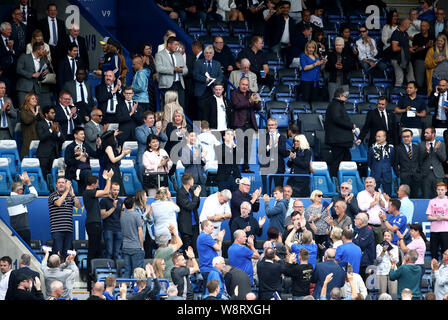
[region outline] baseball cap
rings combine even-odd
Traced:
[[[99,41],[101,45],[104,45],[108,43],[109,37],[105,37],[104,39]]]

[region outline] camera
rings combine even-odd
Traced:
[[[392,246],[388,243],[390,242],[385,241],[384,240],[381,244],[382,247],[387,246],[387,251],[388,251],[392,250]]]

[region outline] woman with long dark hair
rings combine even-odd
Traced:
[[[135,210],[141,214],[142,222],[143,220],[142,228],[144,239],[144,245],[143,243],[145,254],[145,259],[153,258],[153,250],[157,249],[157,245],[156,245],[153,227],[154,226],[154,222],[152,218],[152,206],[147,203],[147,195],[145,190],[138,190],[135,194]]]
[[[419,223],[415,223],[410,225],[409,229],[410,234],[412,238],[412,241],[406,245],[404,241],[404,235],[397,231],[397,235],[399,239],[398,244],[401,250],[405,255],[409,250],[416,250],[418,254],[418,258],[415,264],[420,266],[422,270],[422,277],[425,272],[425,268],[424,259],[426,250],[426,246],[427,240],[422,227]]]
[[[290,156],[287,162],[287,166],[291,168],[291,174],[310,174],[311,158],[312,157],[310,147],[308,141],[304,135],[301,134],[294,137],[293,147],[290,152]],[[293,192],[293,197],[306,197],[310,194],[309,181],[309,177],[290,177],[287,183],[292,186]]]

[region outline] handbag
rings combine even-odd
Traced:
[[[56,73],[49,73],[39,82],[42,84],[56,84]]]
[[[168,174],[165,172],[144,172],[143,175],[143,187],[146,189],[157,189],[161,187],[168,187],[169,185],[168,178],[169,180]]]

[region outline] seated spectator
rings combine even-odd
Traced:
[[[169,286],[167,290],[167,298],[164,300],[184,300],[183,298],[178,296],[178,291],[176,286]],[[216,287],[218,287],[217,285]]]
[[[250,70],[250,61],[246,58],[245,58],[240,61],[240,70],[235,70],[230,73],[229,80],[235,87],[239,87],[239,83],[242,78],[248,78],[249,82],[249,90],[253,92],[258,92],[258,89],[257,78],[256,74],[251,71]]]
[[[20,301],[39,301],[45,299],[41,290],[41,283],[38,277],[33,278],[24,274],[19,274],[16,278],[16,282],[18,283],[17,288],[11,296],[9,300]],[[32,286],[36,288],[35,292],[31,291]]]
[[[75,284],[75,282],[79,276],[79,269],[74,261],[75,257],[74,255],[68,255],[65,262],[62,265],[60,256],[57,254],[53,254],[50,256],[50,249],[44,249],[45,255],[42,261],[41,266],[43,274],[45,280],[46,292],[51,292],[51,283],[57,280],[63,283],[64,290],[62,296],[64,298],[73,298],[73,291]]]
[[[160,284],[152,266],[148,263],[145,267],[146,281],[137,281],[138,288],[136,293],[132,293],[126,296],[126,300],[157,300],[160,289]],[[154,285],[151,284],[154,283]]]
[[[103,294],[107,301],[108,300],[117,300],[114,294],[114,290],[117,284],[116,277],[112,275],[108,276],[107,276],[104,282],[105,289]],[[122,284],[126,285],[125,283]]]
[[[287,162],[287,166],[291,168],[290,173],[293,174],[310,174],[311,162],[312,155],[309,144],[304,134],[299,134],[294,137],[293,142],[293,146],[290,151],[290,155]],[[291,185],[293,192],[293,197],[305,197],[309,195],[310,191],[309,180],[311,178],[305,177],[290,177],[287,181],[288,184]]]
[[[154,198],[154,202],[151,204],[152,210],[151,214],[154,221],[154,229],[155,237],[157,238],[162,235],[165,235],[171,238],[170,232],[168,232],[168,226],[173,224],[176,231],[178,231],[177,218],[177,214],[180,210],[177,204],[172,200],[171,195],[168,189],[164,187],[160,187],[157,191]]]
[[[295,300],[303,300],[305,296],[308,296],[310,292],[310,288],[311,280],[313,272],[313,267],[308,261],[309,257],[309,253],[305,248],[300,249],[298,256],[296,253],[291,253],[286,260],[285,269],[285,275],[292,278],[292,284],[291,291],[293,296],[292,299]]]
[[[391,260],[399,261],[399,254],[398,247],[391,242],[393,237],[393,232],[389,230],[385,230],[383,233],[384,242],[381,244],[377,244],[376,249],[376,258],[375,262],[377,266],[376,271],[376,275],[378,280],[379,286],[379,295],[388,292],[391,296],[396,297],[397,293],[397,281],[391,281],[389,278],[389,274],[391,266]]]
[[[231,235],[233,235],[235,231],[240,229],[245,231],[248,237],[252,235],[255,237],[260,237],[262,233],[262,229],[264,224],[266,220],[266,215],[258,219],[258,220],[252,216],[248,215],[251,211],[252,206],[251,206],[250,202],[244,201],[240,207],[241,215],[238,217],[232,219],[231,228]]]
[[[328,89],[329,97],[334,97],[334,94],[337,88],[342,87],[345,91],[349,91],[349,80],[348,76],[351,71],[355,69],[355,60],[353,60],[351,49],[345,50],[345,46],[350,45],[345,39],[341,37],[337,37],[335,40],[335,50],[328,52],[328,61],[325,65],[325,69],[329,72],[329,78]]]
[[[215,60],[221,63],[222,71],[225,77],[228,77],[230,73],[234,70],[235,61],[235,57],[229,47],[224,42],[224,38],[221,36],[215,36],[213,41],[214,57]]]
[[[345,215],[349,217],[352,221],[357,214],[358,214],[359,210],[358,204],[356,198],[352,192],[353,188],[352,184],[348,182],[343,182],[340,186],[340,190],[338,195],[332,198],[332,202],[336,203],[338,201],[344,201],[346,205]],[[332,215],[335,219],[337,215],[335,213],[336,208],[332,208]]]
[[[165,131],[168,124],[168,123],[172,121],[174,114],[174,112],[178,110],[183,113],[184,111],[183,107],[180,105],[177,91],[172,90],[168,90],[165,94],[164,101],[165,105],[163,110],[162,131]]]
[[[37,277],[40,279],[40,273],[30,268],[31,258],[29,254],[23,253],[18,260],[18,268],[11,271],[9,278],[7,282],[7,290],[5,295],[4,300],[10,300],[16,290],[19,283],[16,278],[19,274],[20,276],[25,275],[28,277],[33,279]],[[30,291],[34,294],[36,294],[37,289],[33,286]],[[1,260],[2,262],[6,262],[5,260]]]
[[[252,263],[252,259],[258,259],[259,255],[258,251],[254,245],[254,236],[247,237],[245,230],[236,230],[233,236],[235,240],[228,250],[228,254],[229,264],[233,267],[238,268],[242,270],[248,274],[252,285],[254,284],[254,272]]]
[[[318,92],[320,76],[321,70],[323,70],[327,61],[326,59],[321,60],[318,55],[317,48],[317,44],[312,40],[307,42],[304,52],[300,56],[300,64],[302,71],[300,79],[301,80],[302,96],[302,100],[310,103],[313,101],[317,101],[318,97]]]
[[[300,225],[296,224],[293,229],[288,236],[285,242],[285,245],[291,252],[296,254],[296,256],[300,255],[300,251],[303,249],[307,250],[309,258],[307,259],[309,264],[310,264],[315,268],[317,261],[317,257],[318,247],[316,243],[314,242],[312,233],[308,230],[304,230],[302,233],[301,244],[293,243],[292,244],[292,240],[295,234],[299,230],[299,226]]]
[[[168,174],[170,170],[173,165],[173,163],[168,154],[164,149],[160,148],[159,141],[156,136],[152,134],[148,136],[146,150],[142,157],[142,163],[145,170],[143,174],[148,176],[148,181],[143,177],[143,185],[149,197],[154,197],[156,194],[156,190],[162,186],[168,187]],[[165,185],[162,185],[162,178],[163,178]]]
[[[431,264],[432,274],[432,278],[434,282],[434,291],[436,300],[443,300],[447,293],[448,293],[448,289],[446,284],[446,280],[448,275],[448,249],[442,255],[442,261],[439,263],[436,259],[432,259]]]
[[[43,115],[39,105],[38,104],[38,95],[31,93],[26,95],[23,105],[20,107],[20,111],[19,113],[20,117],[22,140],[22,145],[20,153],[20,158],[22,159],[26,156],[28,156],[30,144],[32,140],[38,140],[36,125],[39,121],[43,119]]]
[[[277,13],[276,3],[275,2],[271,0],[268,0],[264,3],[266,4],[266,8],[263,12],[264,21],[267,22]]]
[[[352,272],[359,274],[359,270],[362,254],[361,249],[357,245],[352,242],[353,238],[353,231],[345,229],[342,233],[342,238],[343,244],[339,246],[336,250],[336,254],[335,261],[348,272],[348,266],[352,266],[351,267]]]
[[[52,281],[50,285],[50,292],[47,296],[46,300],[58,300],[62,298],[63,288],[64,290],[63,284],[61,281],[55,280],[56,281]]]
[[[434,38],[431,33],[430,27],[430,23],[427,21],[421,21],[421,30],[419,33],[415,34],[412,40],[412,48],[414,48],[414,53],[411,54],[411,60],[413,61],[413,65],[415,76],[416,84],[419,90],[423,93],[423,90],[426,86],[426,74],[425,59],[428,51],[434,44]]]
[[[229,1],[227,0],[220,0],[218,1],[217,2],[217,6],[216,13],[220,15],[221,16],[223,21],[244,21],[244,17],[242,13],[237,7],[236,1],[234,0]]]
[[[189,249],[185,251],[188,258],[188,266],[186,260],[183,254],[179,253],[175,253],[172,258],[173,262],[173,267],[171,270],[171,277],[173,281],[173,284],[177,286],[178,290],[178,296],[180,296],[187,300],[194,300],[193,286],[189,276],[199,271],[199,266],[195,258],[193,249],[190,246]]]
[[[206,282],[208,283],[211,281],[218,281],[218,289],[219,287],[218,293],[216,296],[217,299],[222,300],[228,300],[229,298],[228,294],[225,287],[225,283],[224,276],[223,272],[226,265],[225,266],[225,261],[223,257],[221,256],[215,256],[217,257],[213,258],[212,263],[213,267],[208,274]],[[206,289],[205,294],[207,295],[214,291],[215,290],[209,290],[207,286]]]
[[[356,42],[356,49],[358,53],[357,58],[358,56],[359,63],[362,69],[371,77],[379,72],[384,73],[387,66],[386,64],[377,58],[378,52],[377,45],[375,40],[369,36],[369,31],[365,25],[359,27],[360,37]]]
[[[174,225],[169,225],[168,229],[171,234],[171,242],[168,236],[164,235],[159,236],[156,240],[158,248],[155,253],[154,258],[162,258],[165,262],[164,278],[172,282],[171,274],[171,270],[173,267],[173,254],[175,253],[182,247],[183,243],[181,239],[175,229]]]
[[[403,289],[407,288],[411,290],[412,292],[413,299],[419,300],[421,295],[420,287],[421,279],[421,268],[415,264],[418,258],[418,253],[414,250],[409,250],[404,257],[403,264],[397,268],[395,260],[391,260],[391,269],[389,275],[389,279],[393,281],[397,280],[397,285],[398,299],[402,299],[402,293]]]
[[[448,79],[448,42],[446,34],[439,34],[437,38],[434,46],[429,48],[426,55],[425,61],[427,82],[428,91],[428,95],[437,90],[433,90],[439,85],[440,81]]]
[[[211,281],[207,281],[206,288],[206,292],[209,294],[203,299],[206,300],[222,300],[224,299],[219,299],[218,296],[219,295],[221,290],[220,286],[220,282],[217,280],[209,280]]]
[[[93,286],[91,295],[85,300],[90,300],[99,301],[106,300],[106,298],[104,295],[104,284],[103,282],[97,281]]]
[[[402,128],[414,128],[423,129],[423,122],[427,114],[425,101],[420,97],[417,96],[418,89],[417,85],[415,81],[410,81],[407,83],[407,87],[406,91],[407,95],[401,96],[394,110],[396,114],[401,114],[400,120]]]

